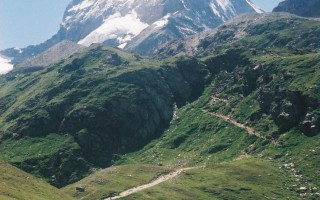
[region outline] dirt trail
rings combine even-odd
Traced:
[[[256,131],[252,128],[238,122],[232,119],[230,119],[230,117],[217,113],[208,111],[209,110],[203,110],[203,112],[208,114],[213,115],[224,120],[225,121],[234,125],[238,127],[246,130],[249,134],[254,135],[260,138],[271,141],[272,143],[276,145],[276,141],[272,139],[269,139],[263,136],[258,132]]]
[[[254,135],[258,137],[263,138],[260,133],[256,132],[254,129],[243,124],[239,123],[236,121],[232,119],[231,119],[227,116],[213,112],[210,112],[206,110],[204,110],[202,111],[211,115],[213,115],[224,120],[224,121],[228,121],[227,122],[232,124],[238,127],[246,130],[249,134]]]
[[[177,170],[165,175],[163,175],[159,177],[151,182],[147,184],[131,188],[122,192],[117,196],[107,198],[104,200],[113,200],[122,198],[132,194],[140,191],[146,189],[153,187],[161,183],[169,180],[177,176],[183,172],[193,169],[197,168],[195,167],[192,167],[188,168],[184,168]]]

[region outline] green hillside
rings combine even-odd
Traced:
[[[44,181],[34,177],[33,176],[22,171],[0,160],[0,199],[3,200],[51,200],[63,199],[66,200],[72,200],[73,198],[67,195],[55,188],[50,185]]]
[[[0,118],[0,127],[1,139],[0,150],[4,159],[26,171],[44,177],[48,181],[58,187],[64,186],[82,178],[94,168],[110,166],[117,158],[116,154],[121,154],[141,148],[151,140],[159,136],[168,125],[172,117],[174,103],[180,106],[198,97],[204,87],[205,77],[208,73],[200,62],[195,59],[187,58],[179,58],[164,62],[147,59],[112,48],[99,46],[93,46],[84,53],[78,54],[65,61],[34,73],[20,74],[12,73],[1,77],[0,98],[0,110],[2,114]]]

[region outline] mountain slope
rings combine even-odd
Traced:
[[[2,142],[0,150],[10,162],[27,171],[46,177],[48,181],[58,186],[63,186],[84,176],[92,166],[101,167],[109,166],[116,158],[115,154],[122,154],[140,148],[154,138],[159,136],[168,125],[172,117],[174,104],[181,106],[199,96],[203,88],[207,72],[202,64],[195,59],[178,59],[165,63],[147,59],[107,47],[95,46],[67,60],[35,73],[21,75],[9,74],[1,78],[0,109],[2,114],[0,118]],[[18,140],[19,146],[15,145]]]
[[[31,58],[29,58],[20,63],[15,66],[15,69],[26,70],[39,69],[47,67],[62,60],[67,58],[72,55],[84,49],[84,47],[75,43],[73,43],[69,41],[62,41],[40,54]]]
[[[10,200],[14,199],[19,200],[28,200],[32,199],[35,200],[55,200],[57,199],[72,200],[73,198],[67,195],[45,182],[10,165],[0,161],[0,199],[5,200]]]
[[[256,52],[269,51],[268,48],[275,53],[287,52],[297,54],[304,52],[315,52],[319,50],[320,46],[317,34],[319,34],[320,30],[318,27],[319,23],[317,19],[307,19],[286,13],[267,13],[269,14],[251,15],[242,15],[233,19],[214,29],[190,37],[184,40],[173,42],[169,45],[160,49],[155,53],[155,57],[160,58],[169,57],[173,55],[204,56],[230,48],[235,46],[240,48],[249,49]]]
[[[287,12],[295,14],[300,16],[307,17],[320,17],[320,0],[306,0],[308,1],[302,0],[286,0],[284,1],[279,3],[279,4],[275,9],[274,7],[273,12]]]
[[[35,46],[31,46],[18,50],[13,48],[1,51],[1,54],[13,58],[13,63],[16,64],[26,59],[37,55],[63,40],[67,40],[88,46],[94,43],[102,43],[123,48],[128,45],[127,49],[134,50],[144,54],[151,54],[157,46],[171,40],[180,38],[197,33],[206,29],[215,27],[220,24],[229,19],[243,13],[263,12],[248,0],[205,0],[201,1],[191,0],[164,0],[166,1],[158,0],[98,0],[73,0],[66,9],[60,29],[57,34],[47,41],[41,44]],[[141,36],[137,39],[129,46],[130,41],[139,35],[143,31],[142,35],[149,35],[143,40],[144,36]],[[147,51],[142,49],[147,45],[150,47]]]

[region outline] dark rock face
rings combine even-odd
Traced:
[[[286,0],[282,2],[275,8],[274,8],[273,12],[287,12],[295,14],[300,16],[307,17],[320,17],[320,0]]]
[[[281,129],[279,130],[284,132],[287,131],[293,127],[297,125],[300,120],[301,116],[303,116],[305,111],[305,103],[300,93],[296,92],[288,91],[279,91],[277,97],[271,106],[271,115],[276,123],[279,127]]]
[[[125,87],[127,83],[133,86],[131,94],[127,94],[128,98],[116,96],[99,102],[100,106],[96,105],[87,105],[85,110],[82,108],[76,109],[66,115],[61,124],[59,132],[66,132],[74,134],[76,140],[86,155],[90,162],[100,165],[109,165],[112,159],[112,155],[116,153],[121,154],[135,150],[160,134],[166,128],[172,117],[173,111],[173,105],[175,102],[180,106],[184,105],[186,101],[190,101],[199,96],[204,86],[204,78],[207,74],[202,65],[197,62],[188,59],[177,63],[177,68],[168,67],[164,67],[157,72],[153,70],[146,69],[123,74],[114,80],[121,84],[113,87]],[[109,88],[109,93],[113,91]],[[101,91],[102,94],[106,91]]]
[[[320,130],[320,122],[319,115],[316,114],[311,112],[306,114],[304,119],[303,120],[300,124],[300,128],[306,135],[310,136],[314,136],[318,134]]]
[[[319,116],[312,111],[316,106],[307,101],[307,97],[304,97],[301,92],[295,91],[283,90],[278,87],[269,88],[267,87],[263,87],[259,89],[258,97],[258,101],[263,112],[267,114],[271,114],[273,119],[278,126],[280,132],[285,132],[289,130],[294,127],[298,127],[305,135],[309,136],[313,136],[319,133],[320,123]]]

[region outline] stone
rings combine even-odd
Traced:
[[[299,190],[299,192],[306,192],[307,190],[307,188],[305,187],[300,187]]]
[[[319,118],[316,114],[312,113],[307,113],[305,116],[305,117],[299,125],[300,130],[306,135],[311,137],[317,135],[320,130],[320,122]]]
[[[78,186],[76,186],[76,190],[79,192],[85,192],[85,187],[80,185]]]

